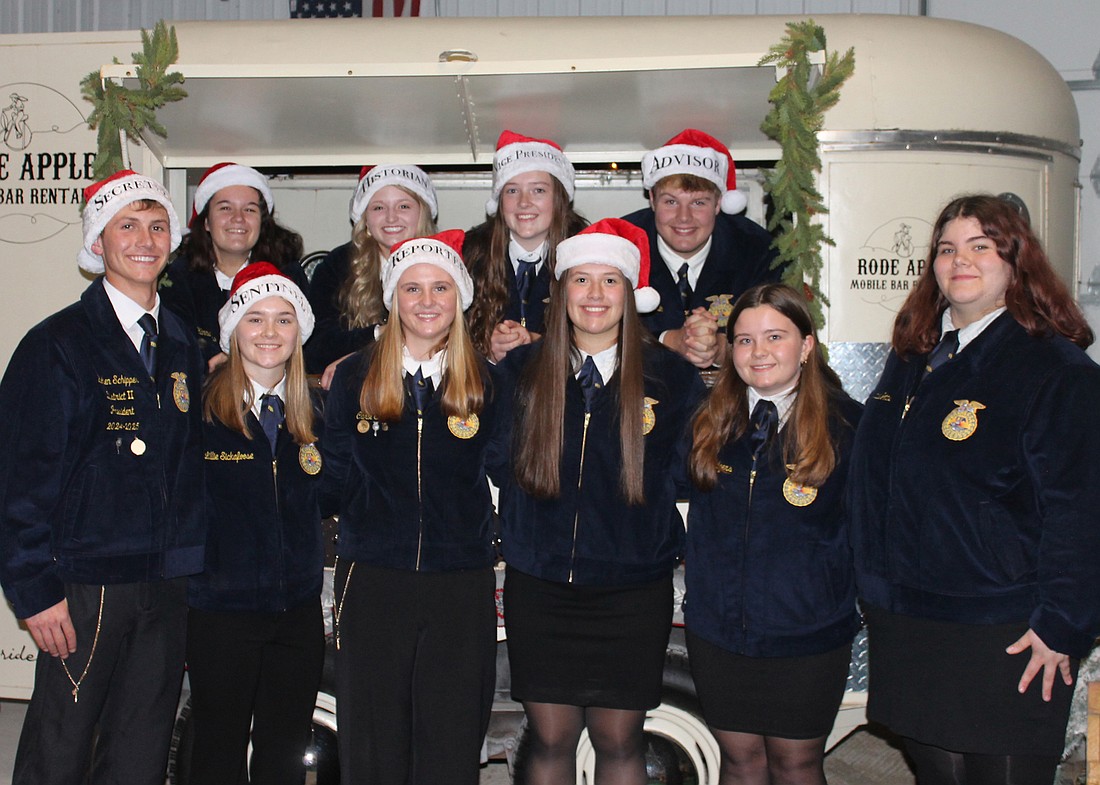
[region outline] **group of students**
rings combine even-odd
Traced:
[[[1082,353],[1093,337],[1022,216],[996,197],[957,198],[935,222],[930,263],[898,317],[890,361],[864,413],[828,366],[802,293],[778,283],[768,234],[741,216],[730,153],[714,138],[690,129],[642,158],[648,209],[588,225],[573,209],[574,168],[556,143],[505,132],[497,144],[487,222],[469,231],[437,231],[438,203],[429,175],[411,164],[364,169],[351,202],[352,241],[332,251],[306,286],[296,261],[301,241],[276,223],[266,179],[235,163],[212,168],[199,184],[186,243],[161,279],[181,232],[164,188],[130,172],[88,188],[81,265],[104,274],[76,304],[36,327],[18,347],[0,387],[8,448],[0,474],[0,579],[43,652],[16,765],[16,782],[77,782],[93,760],[94,781],[156,782],[162,775],[184,650],[190,670],[195,730],[191,782],[298,783],[323,656],[321,515],[339,513],[334,613],[341,777],[352,783],[475,783],[495,686],[494,564],[503,555],[512,694],[526,709],[530,785],[573,783],[577,739],[588,728],[599,785],[644,784],[644,714],[658,704],[673,606],[672,570],[686,560],[685,615],[690,662],[703,712],[721,748],[721,783],[824,783],[823,750],[843,693],[860,605],[870,629],[871,714],[904,736],[922,783],[1050,783],[1058,759],[1075,666],[1100,631],[1100,526],[1082,491],[1100,479],[1099,369]],[[322,373],[324,408],[305,374]],[[734,304],[727,319],[711,307],[721,295]],[[718,377],[708,393],[698,370],[712,368]],[[675,502],[690,499],[686,531]]]

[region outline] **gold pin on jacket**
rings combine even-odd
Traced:
[[[322,459],[321,454],[316,446],[312,444],[301,445],[299,451],[299,463],[303,471],[308,475],[314,476],[320,472],[322,467]]]
[[[448,428],[453,435],[460,439],[470,439],[478,433],[479,427],[479,419],[476,413],[471,413],[465,418],[461,418],[455,415],[449,416],[447,422]]]
[[[785,480],[782,489],[782,493],[786,501],[792,505],[798,507],[805,507],[812,503],[816,498],[818,494],[818,488],[808,485],[797,483],[788,476]],[[786,467],[789,471],[794,469],[795,465],[787,465]]]
[[[659,401],[650,397],[644,397],[643,402],[643,411],[642,415],[643,423],[643,435],[647,435],[655,428],[655,412],[653,408]]]
[[[187,375],[183,372],[176,372],[171,374],[171,378],[174,380],[172,390],[173,401],[180,412],[185,413],[189,411],[190,402],[189,391],[187,385]]]
[[[953,441],[961,441],[967,439],[976,432],[978,424],[977,411],[988,407],[977,401],[963,399],[954,401],[956,407],[946,416],[941,425],[941,430],[944,436]]]

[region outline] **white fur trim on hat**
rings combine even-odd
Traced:
[[[388,310],[392,310],[393,298],[399,279],[404,271],[415,264],[424,263],[433,265],[447,273],[454,281],[459,291],[461,308],[464,312],[471,306],[473,297],[473,284],[462,258],[454,246],[448,240],[435,238],[465,234],[460,230],[448,230],[434,237],[410,239],[396,246],[390,257],[382,266],[383,303]],[[461,239],[457,244],[461,248]]]
[[[91,274],[100,274],[105,270],[103,257],[91,249],[111,219],[125,206],[139,200],[154,200],[167,210],[170,226],[171,250],[176,250],[181,240],[181,230],[180,223],[168,191],[159,183],[152,179],[129,170],[125,170],[86,188],[84,194],[86,200],[83,215],[83,246],[78,254],[78,265]]]
[[[420,168],[414,165],[386,164],[362,169],[358,183],[349,205],[349,215],[353,225],[359,220],[373,196],[382,188],[389,185],[402,187],[414,193],[429,207],[433,220],[438,218],[438,200],[434,185],[429,175]]]
[[[644,153],[642,161],[643,187],[651,191],[661,179],[674,175],[693,175],[713,183],[718,189],[720,196],[720,209],[726,214],[735,214],[745,209],[747,202],[745,195],[736,189],[736,175],[729,151],[722,143],[713,137],[693,129],[687,129],[660,148]]]
[[[574,198],[575,188],[575,171],[571,162],[559,148],[547,140],[539,140],[521,136],[506,130],[501,136],[494,156],[492,194],[486,202],[486,214],[495,215],[499,205],[499,197],[504,185],[520,174],[533,171],[547,172],[562,184],[571,202]]]
[[[234,279],[233,289],[229,298],[219,311],[220,345],[223,351],[230,352],[230,338],[251,304],[273,296],[281,297],[294,307],[298,321],[300,343],[304,344],[313,332],[315,321],[312,309],[305,295],[296,283],[268,262],[257,262],[244,266]],[[250,275],[244,273],[253,267]]]
[[[237,185],[249,186],[257,190],[263,197],[269,213],[274,211],[274,198],[266,177],[253,168],[233,163],[215,165],[207,170],[197,187],[194,196],[194,214],[200,214],[216,193],[224,188]]]

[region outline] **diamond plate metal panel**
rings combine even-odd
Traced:
[[[864,403],[873,390],[880,376],[890,349],[889,343],[878,343],[833,342],[827,345],[829,363],[839,376],[846,391],[853,399]]]

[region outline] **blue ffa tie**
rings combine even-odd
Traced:
[[[144,332],[139,349],[140,357],[150,377],[155,378],[156,362],[156,355],[158,328],[156,320],[151,314],[147,313],[140,317],[138,323]]]
[[[418,415],[422,416],[433,392],[434,388],[430,378],[425,379],[422,372],[422,368],[418,367],[416,371],[411,377],[410,389]]]
[[[688,304],[693,294],[693,290],[689,282],[688,276],[689,266],[685,261],[680,267],[677,273],[677,283],[681,299],[682,307],[685,312],[688,310]]]
[[[260,423],[268,439],[273,455],[276,451],[278,432],[284,421],[284,408],[282,400],[277,394],[267,393],[261,396]]]
[[[585,411],[591,413],[594,401],[598,392],[603,386],[603,379],[591,356],[584,361],[577,377],[581,385],[585,401]]]
[[[752,447],[754,460],[758,458],[766,445],[777,429],[778,419],[777,408],[773,402],[765,399],[759,399],[754,408],[750,420],[754,428],[750,435],[750,443]]]
[[[944,334],[939,342],[929,354],[924,374],[926,376],[953,358],[959,349],[959,330],[951,330]]]
[[[516,276],[516,286],[520,304],[521,323],[526,326],[527,310],[531,288],[536,277],[535,269],[540,260],[532,261],[518,261],[518,268]]]

